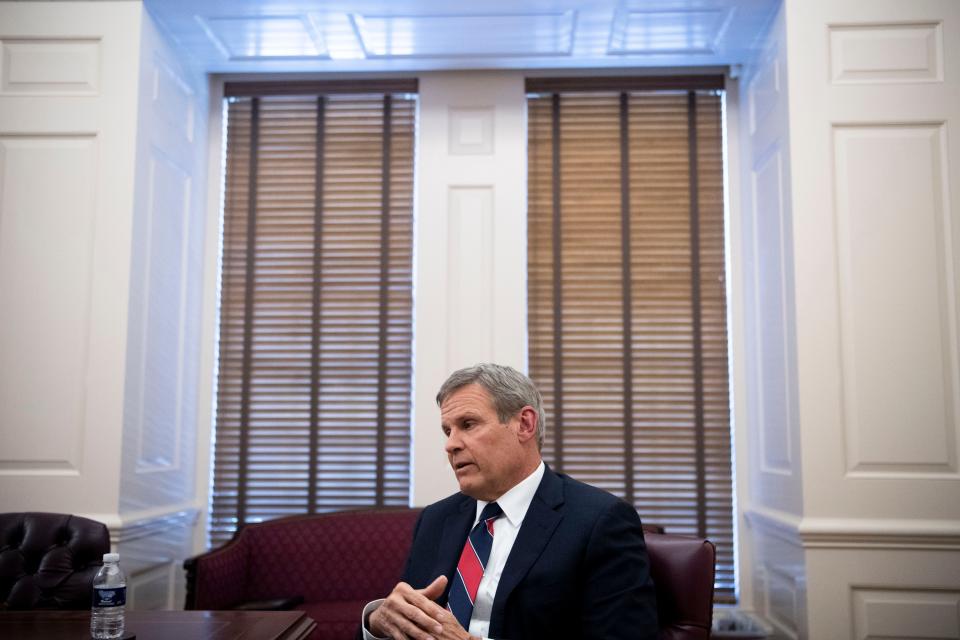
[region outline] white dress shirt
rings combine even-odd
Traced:
[[[509,556],[518,535],[522,523],[544,474],[545,466],[542,460],[537,468],[527,477],[496,500],[503,511],[503,516],[495,520],[493,541],[490,555],[479,586],[468,630],[471,635],[486,638],[489,631],[493,604],[499,582]],[[365,623],[370,613],[382,603],[382,599],[367,604],[361,617],[364,623],[363,634],[365,640],[384,640],[371,634],[367,629]],[[480,515],[487,502],[477,501],[473,527],[479,521]]]

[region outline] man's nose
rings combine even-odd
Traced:
[[[447,453],[452,453],[457,451],[462,448],[462,443],[455,430],[448,435],[447,435],[444,447]]]

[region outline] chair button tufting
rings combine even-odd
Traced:
[[[18,548],[22,545],[25,535],[25,527],[23,522],[21,521],[18,526],[12,529],[10,535],[8,543],[10,547]]]
[[[13,606],[23,609],[36,608],[85,609],[89,610],[93,578],[98,567],[92,560],[109,551],[109,532],[102,523],[66,514],[42,513],[0,514],[0,580],[0,607]]]

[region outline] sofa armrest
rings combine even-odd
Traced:
[[[243,602],[247,578],[247,554],[246,545],[236,538],[224,547],[184,560],[187,584],[185,608],[189,610],[219,610],[230,609]]]

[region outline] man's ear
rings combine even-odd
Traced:
[[[536,440],[536,433],[538,414],[531,406],[524,406],[519,413],[518,439],[521,443],[525,443],[532,439]]]

